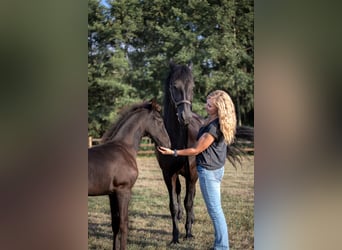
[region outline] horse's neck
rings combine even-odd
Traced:
[[[117,140],[122,142],[129,146],[134,147],[135,150],[138,151],[140,142],[142,138],[144,133],[144,128],[143,130],[142,125],[143,123],[139,121],[135,121],[134,117],[131,117],[126,123],[126,125],[123,125],[116,134],[113,140]]]

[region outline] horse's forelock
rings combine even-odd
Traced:
[[[171,85],[171,82],[174,82],[179,79],[180,80],[181,80],[184,82],[193,82],[193,78],[191,69],[186,65],[177,65],[177,66],[173,68],[174,69],[170,72],[169,81]]]

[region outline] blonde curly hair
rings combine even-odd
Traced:
[[[233,143],[235,135],[236,129],[236,124],[237,124],[234,104],[231,98],[225,91],[221,90],[216,90],[212,92],[207,96],[207,99],[210,99],[214,105],[218,108],[218,115],[220,126],[220,128],[224,136],[225,141],[228,145],[232,143]]]

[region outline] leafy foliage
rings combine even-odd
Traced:
[[[96,0],[89,0],[88,27],[88,82],[89,90],[88,94],[89,134],[93,136],[101,136],[108,124],[122,106],[135,101],[156,97],[158,101],[162,102],[162,84],[168,71],[168,63],[171,58],[177,63],[187,63],[192,60],[196,87],[195,88],[193,110],[204,116],[203,103],[207,94],[214,89],[222,89],[227,91],[232,97],[236,107],[239,124],[253,125],[254,99],[254,59],[253,14],[254,10],[253,1],[211,0],[196,1],[164,0],[107,0],[106,5]]]

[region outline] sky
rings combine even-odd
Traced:
[[[107,4],[106,0],[100,0],[100,3],[105,6],[108,7],[109,7],[108,2]]]

